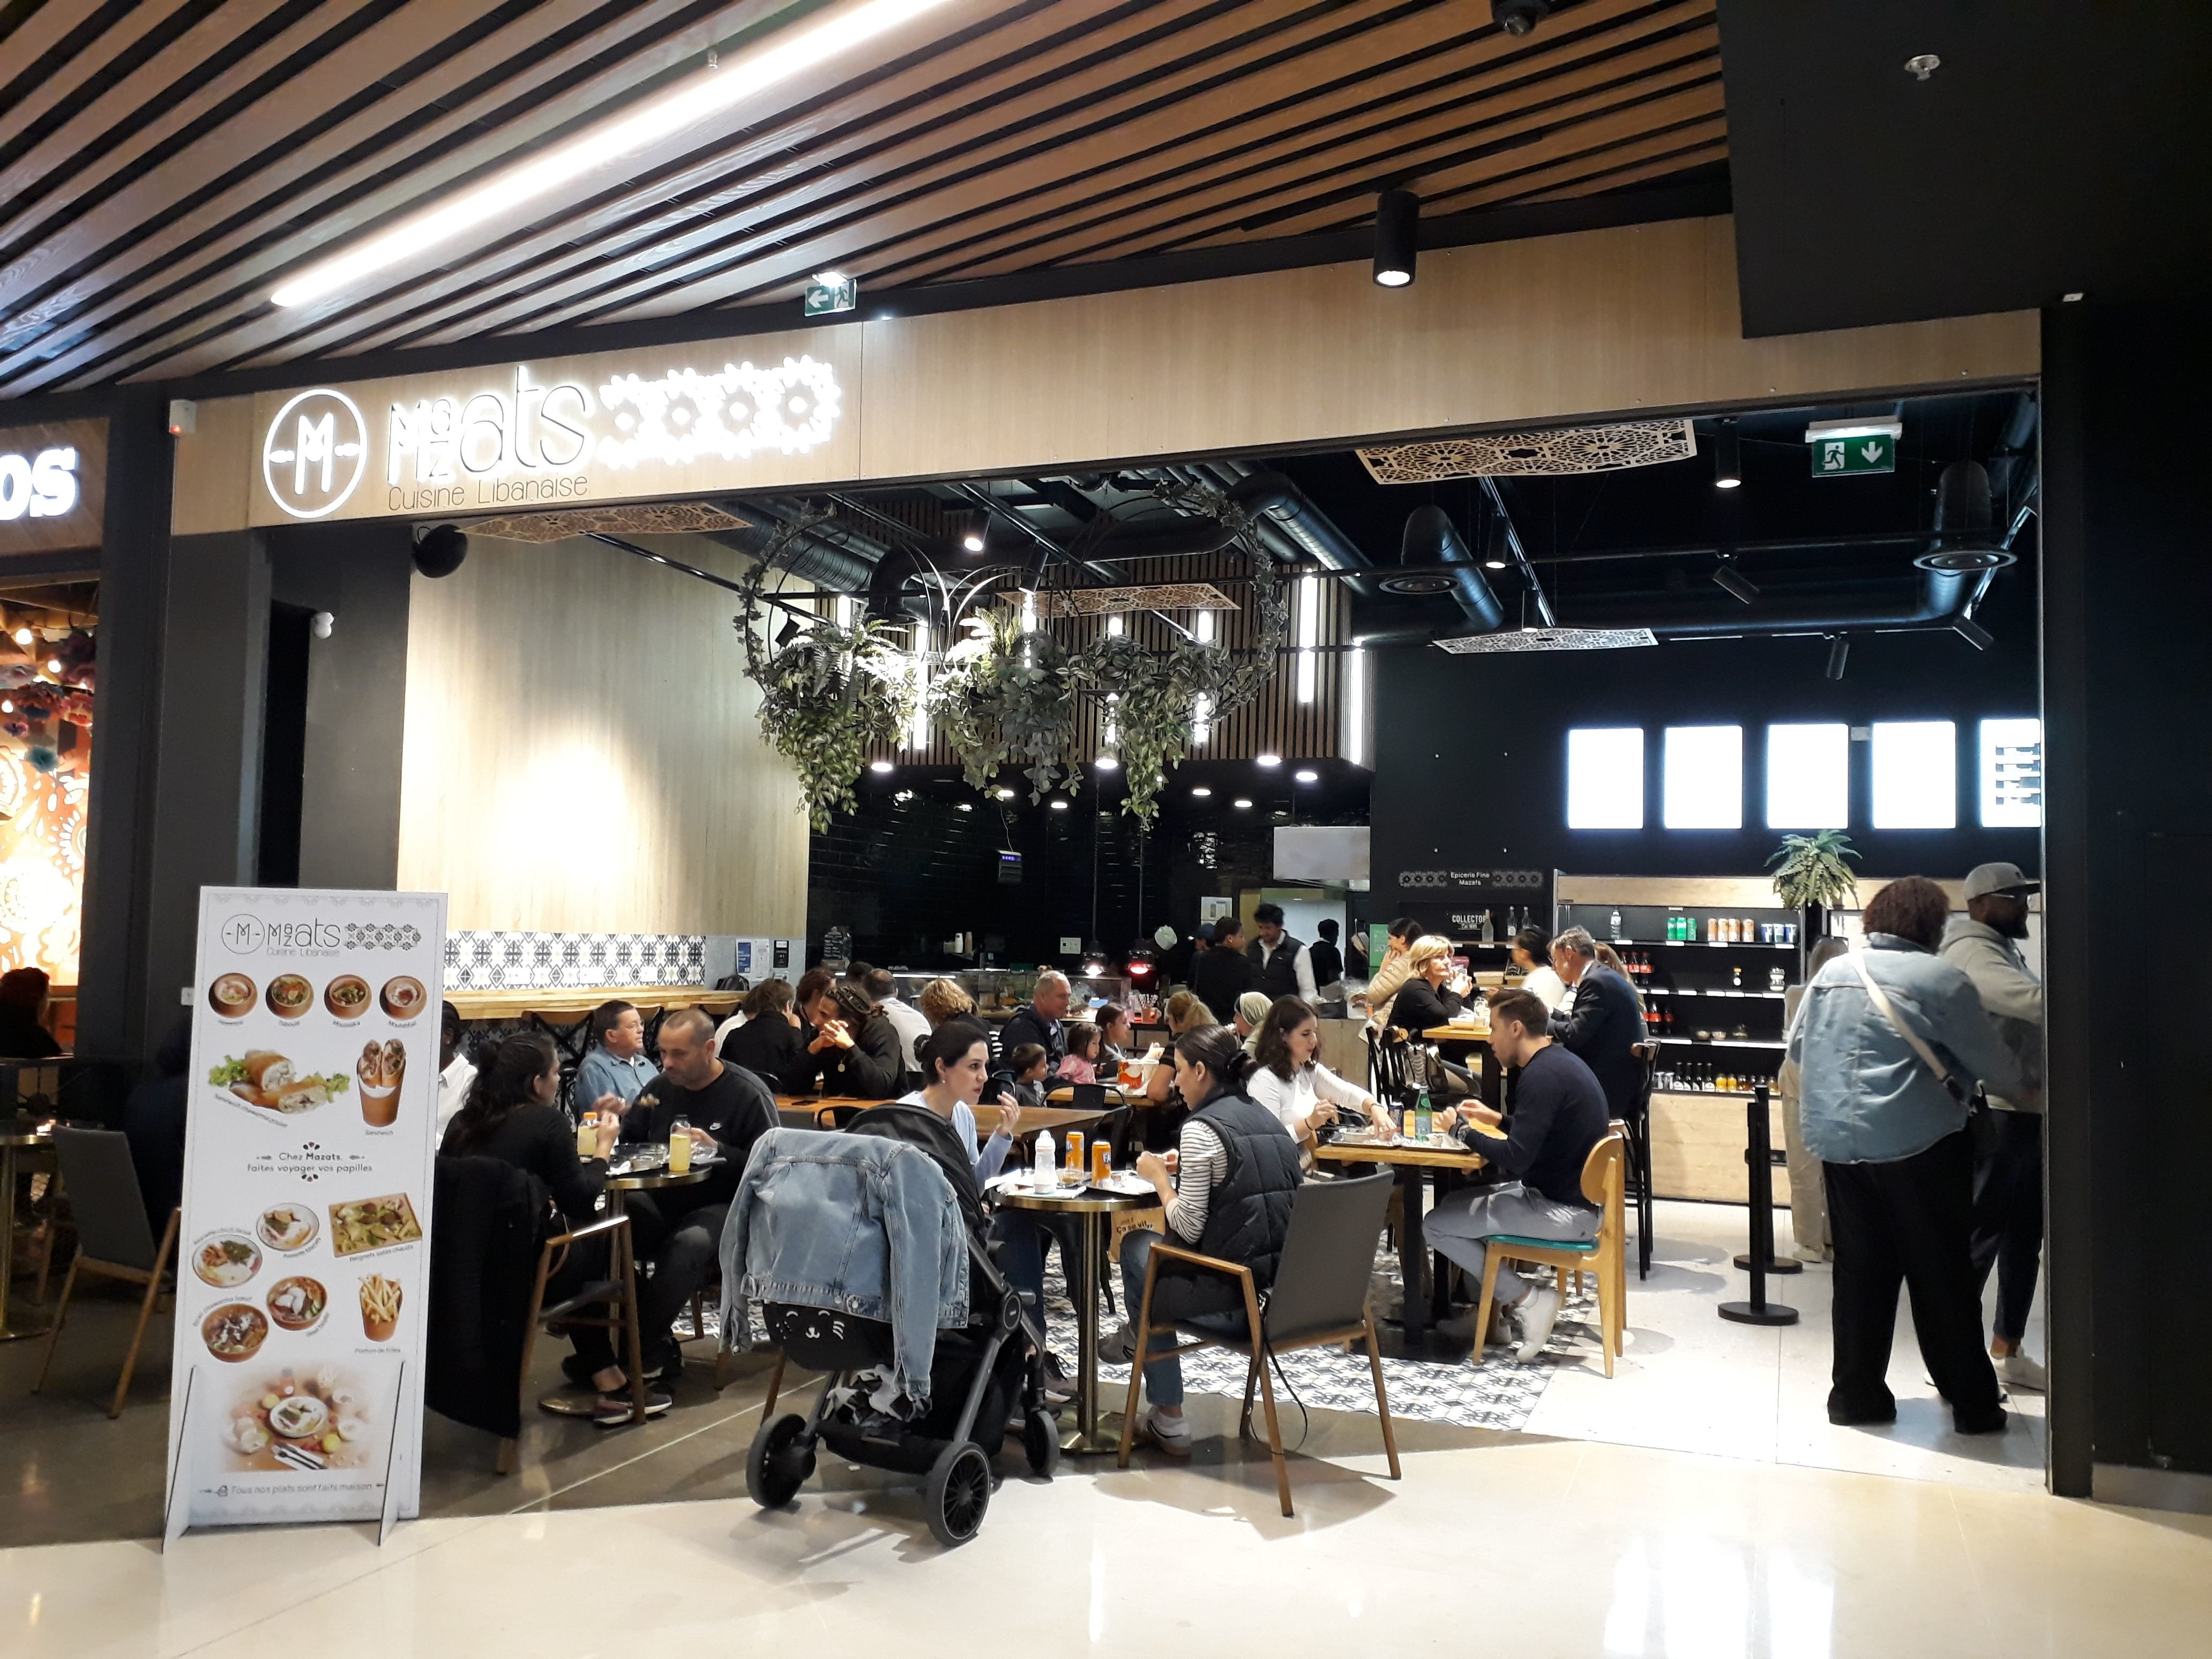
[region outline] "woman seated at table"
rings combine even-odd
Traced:
[[[556,1103],[560,1090],[559,1055],[550,1037],[540,1030],[526,1030],[485,1040],[477,1047],[477,1073],[465,1103],[449,1126],[440,1150],[445,1157],[491,1157],[524,1170],[543,1182],[555,1206],[571,1225],[592,1223],[607,1177],[607,1158],[619,1134],[619,1115],[605,1113],[597,1127],[594,1155],[580,1158],[574,1128]],[[576,1325],[568,1329],[574,1352],[562,1365],[573,1382],[587,1382],[601,1394],[592,1419],[605,1426],[627,1422],[632,1414],[628,1376],[616,1360],[611,1334],[605,1328]],[[549,1306],[609,1273],[609,1240],[604,1234],[570,1245],[546,1285],[544,1300]],[[669,1395],[648,1392],[647,1415],[657,1415],[669,1409]]]
[[[1379,1027],[1393,1023],[1390,1015],[1393,1000],[1411,974],[1410,950],[1424,934],[1422,925],[1412,917],[1401,917],[1388,925],[1386,953],[1382,962],[1374,966],[1364,995],[1370,1023]]]
[[[741,1006],[744,1022],[729,1032],[719,1044],[719,1057],[726,1064],[738,1066],[755,1074],[778,1092],[796,1092],[787,1085],[787,1079],[805,1070],[806,1038],[795,1005],[794,989],[787,981],[767,979],[747,994]]]
[[[1188,990],[1178,990],[1169,997],[1162,1008],[1170,1039],[1218,1024],[1215,1016],[1202,1000]],[[1154,1066],[1145,1091],[1146,1098],[1155,1105],[1181,1105],[1181,1100],[1175,1089],[1174,1066],[1164,1062]]]
[[[1510,954],[1513,964],[1522,971],[1524,976],[1520,988],[1537,996],[1549,1011],[1557,1012],[1566,994],[1566,987],[1548,960],[1548,939],[1543,928],[1527,926],[1514,934]]]
[[[1000,1173],[1018,1128],[1021,1107],[1009,1092],[1000,1092],[992,1133],[979,1150],[975,1104],[981,1098],[991,1073],[988,1042],[963,1023],[949,1022],[922,1040],[920,1054],[925,1085],[902,1097],[902,1103],[921,1104],[951,1121],[970,1156],[974,1175],[979,1188]]]
[[[1255,1066],[1247,1085],[1250,1099],[1274,1114],[1293,1137],[1310,1148],[1316,1142],[1318,1130],[1337,1116],[1340,1107],[1361,1116],[1386,1134],[1392,1127],[1388,1112],[1362,1089],[1339,1076],[1316,1058],[1320,1044],[1317,1014],[1310,1006],[1294,995],[1276,999],[1258,1028]]]
[[[1273,1005],[1264,992],[1249,991],[1240,994],[1237,1000],[1233,1018],[1233,1028],[1248,1054],[1256,1055],[1257,1032]]]
[[[1180,1093],[1191,1108],[1173,1153],[1140,1155],[1136,1173],[1152,1183],[1163,1206],[1166,1235],[1145,1229],[1125,1236],[1119,1255],[1129,1322],[1114,1346],[1126,1359],[1135,1353],[1135,1323],[1153,1246],[1164,1242],[1249,1267],[1262,1295],[1269,1289],[1287,1231],[1293,1197],[1302,1182],[1297,1145],[1275,1116],[1245,1092],[1252,1063],[1231,1029],[1211,1025],[1177,1037],[1173,1053]],[[1153,1353],[1174,1346],[1174,1326],[1184,1322],[1230,1334],[1244,1329],[1242,1289],[1236,1279],[1163,1261],[1156,1277],[1151,1304]],[[1189,1456],[1192,1437],[1182,1411],[1182,1379],[1178,1358],[1152,1358],[1143,1369],[1144,1389],[1151,1402],[1139,1420],[1137,1433],[1174,1457]]]
[[[813,969],[801,980],[799,1001],[813,1030],[794,1075],[805,1078],[791,1092],[811,1091],[818,1079],[823,1095],[878,1101],[892,1099],[902,1092],[912,1065],[902,1058],[896,1027],[860,987],[849,981],[836,983],[824,969]]]
[[[1446,1024],[1463,1010],[1463,997],[1470,985],[1463,974],[1455,974],[1451,959],[1454,946],[1449,938],[1427,934],[1415,942],[1407,953],[1410,975],[1396,993],[1388,1024],[1418,1037],[1421,1031]]]

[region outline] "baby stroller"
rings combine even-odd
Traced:
[[[752,1442],[747,1462],[748,1492],[764,1509],[787,1504],[814,1469],[817,1443],[854,1463],[927,1476],[926,1513],[931,1533],[947,1547],[966,1542],[979,1531],[997,1480],[990,1457],[1018,1406],[1028,1467],[1048,1480],[1060,1455],[1058,1424],[1044,1399],[1043,1337],[1038,1323],[994,1263],[971,1167],[951,1125],[925,1108],[891,1103],[861,1111],[842,1133],[885,1137],[914,1146],[936,1162],[960,1204],[969,1266],[969,1319],[966,1328],[938,1331],[932,1360],[929,1404],[919,1417],[905,1418],[854,1383],[859,1374],[889,1370],[893,1356],[893,1326],[830,1310],[771,1302],[763,1308],[769,1340],[789,1364],[828,1375],[811,1414],[789,1413],[765,1420]]]

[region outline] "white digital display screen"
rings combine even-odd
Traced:
[[[1770,829],[1805,831],[1849,827],[1850,726],[1842,723],[1770,724],[1766,735],[1765,822]]]
[[[1567,822],[1571,830],[1640,829],[1644,826],[1644,732],[1640,728],[1571,728],[1568,734]]]
[[[1956,725],[1953,721],[1875,722],[1871,728],[1871,823],[1876,829],[1952,829],[1957,826],[1957,787]]]
[[[2043,771],[2039,718],[1989,718],[1979,722],[1980,823],[1985,827],[2040,828],[2043,821]]]
[[[1742,731],[1740,725],[1666,727],[1663,761],[1662,817],[1666,829],[1741,829],[1743,821]]]

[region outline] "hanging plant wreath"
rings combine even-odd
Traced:
[[[817,617],[806,632],[779,649],[769,639],[765,595],[769,574],[804,544],[807,532],[826,515],[811,514],[781,528],[740,581],[744,610],[732,620],[744,643],[747,675],[761,690],[759,720],[765,736],[799,773],[803,805],[816,832],[826,831],[834,811],[857,806],[854,787],[870,746],[894,744],[912,720],[916,701],[911,660],[892,628],[863,615],[848,629]]]
[[[931,717],[943,727],[971,787],[981,790],[991,784],[1003,767],[1012,763],[1029,780],[1033,803],[1065,780],[1072,788],[1080,775],[1068,759],[1076,702],[1064,647],[1043,629],[1024,631],[1018,604],[1006,604],[968,615],[963,621],[968,636],[949,650],[931,689]]]

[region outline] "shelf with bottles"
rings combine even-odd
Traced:
[[[1655,1040],[1663,1044],[1697,1048],[1741,1048],[1780,1051],[1787,1048],[1784,1040],[1741,1037],[1659,1036]]]
[[[1654,902],[1668,883],[1635,882],[1636,899],[1587,896],[1559,902],[1560,927],[1582,926],[1595,938],[1621,948],[1673,950],[1692,948],[1798,951],[1805,943],[1802,913],[1780,907],[1742,907]]]
[[[1689,988],[1650,985],[1639,985],[1638,988],[1646,995],[1769,1000],[1782,1000],[1787,997],[1787,990],[1725,988]]]
[[[1739,1055],[1693,1060],[1669,1053],[1662,1053],[1654,1072],[1654,1095],[1727,1095],[1748,1097],[1762,1085],[1772,1093],[1776,1085],[1772,1071],[1756,1055]]]

